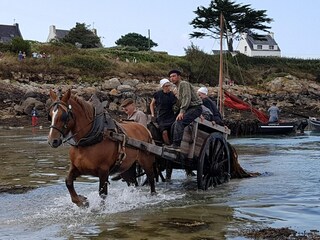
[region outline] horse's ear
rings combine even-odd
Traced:
[[[63,102],[67,103],[71,96],[71,89],[68,89],[66,93],[63,95],[62,100]]]
[[[51,89],[50,90],[50,97],[54,103],[57,99],[57,96],[55,92]]]

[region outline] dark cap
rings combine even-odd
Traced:
[[[181,71],[174,69],[175,70],[171,70],[168,74],[169,78],[170,76],[170,75],[174,73],[178,75],[179,77],[181,75]]]
[[[130,104],[134,103],[134,100],[132,98],[128,98],[126,99],[121,103],[121,107],[125,107]]]

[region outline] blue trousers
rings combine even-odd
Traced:
[[[187,126],[191,123],[198,117],[201,115],[202,111],[202,107],[200,106],[195,106],[197,107],[192,107],[187,110],[184,115],[184,118],[181,120],[176,120],[173,124],[171,130],[171,134],[174,147],[175,146],[180,147],[183,135],[184,129]]]

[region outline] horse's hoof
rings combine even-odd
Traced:
[[[82,207],[85,208],[89,207],[89,203],[86,197],[82,196],[83,195],[78,195],[79,201],[77,204],[78,207]]]

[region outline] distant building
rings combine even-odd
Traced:
[[[272,56],[281,57],[281,51],[279,47],[274,38],[274,34],[270,33],[266,35],[262,35],[262,37],[258,39],[254,39],[250,34],[244,33],[242,36],[237,48],[237,50],[241,53],[251,57],[258,56]]]
[[[49,34],[47,40],[47,42],[50,42],[52,40],[58,40],[58,41],[64,38],[69,32],[69,30],[67,30],[55,29],[57,28],[53,25],[52,24],[49,28]]]
[[[57,40],[58,41],[62,39],[71,31],[67,30],[55,29],[57,28],[53,25],[52,24],[49,28],[49,34],[47,40],[47,42],[49,42],[53,40]],[[97,36],[97,31],[96,29],[92,29],[93,34]],[[102,47],[102,46],[101,42],[97,47]],[[81,46],[80,47],[81,49]]]
[[[23,39],[21,32],[20,32],[18,23],[16,23],[12,25],[0,25],[0,43],[7,43],[11,42],[12,39],[16,37],[19,37]]]

